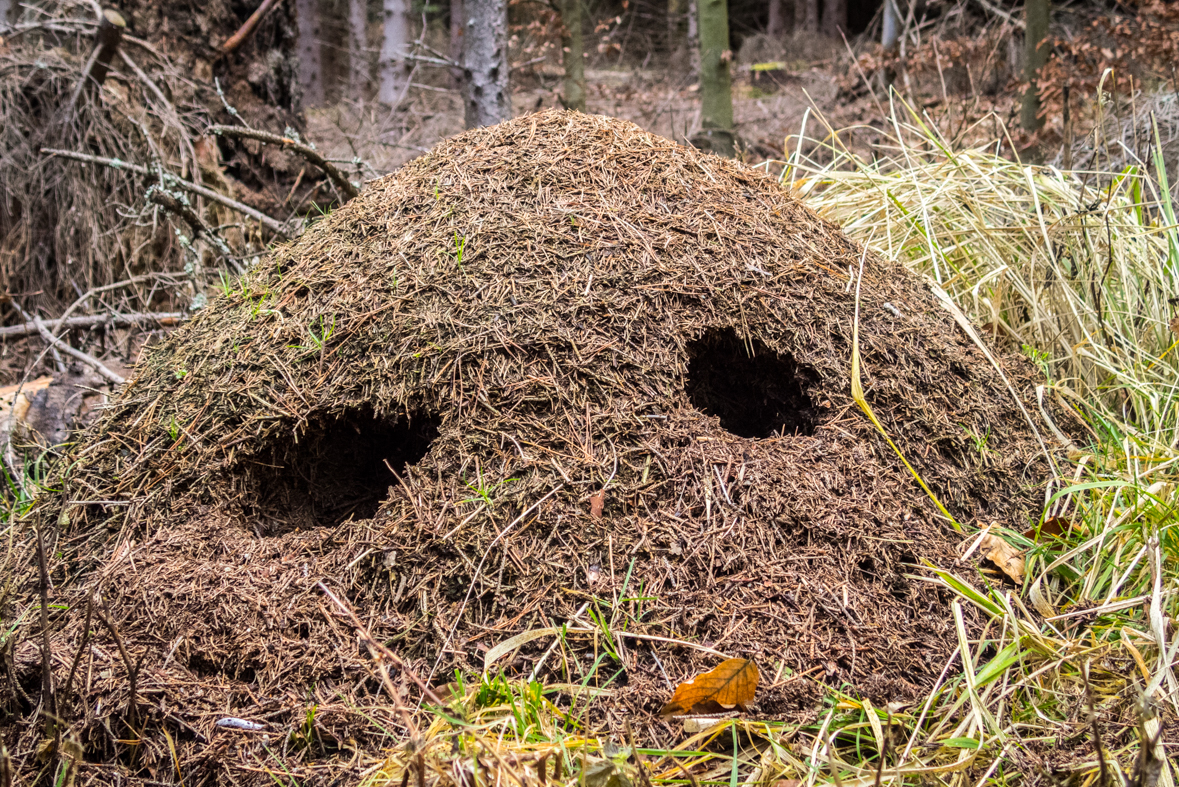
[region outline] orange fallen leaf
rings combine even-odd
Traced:
[[[997,565],[1001,570],[1017,584],[1022,584],[1025,566],[1025,562],[1021,552],[1000,537],[987,533],[981,540],[979,545],[986,558]]]
[[[743,710],[745,704],[753,700],[760,677],[758,669],[752,660],[744,659],[728,659],[710,671],[699,675],[677,686],[672,698],[661,709],[661,716],[679,715],[694,712],[708,712],[715,706],[726,710],[736,707]]]
[[[602,490],[590,496],[591,512],[591,517],[596,519],[602,516],[604,501],[604,490]]]

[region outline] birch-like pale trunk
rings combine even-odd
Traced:
[[[297,46],[299,83],[302,89],[304,106],[318,106],[324,102],[324,90],[320,38],[320,28],[317,0],[296,0],[296,9],[298,36]]]
[[[404,94],[409,74],[408,59],[410,39],[408,0],[383,0],[383,40],[380,59],[378,98],[382,103],[392,106],[399,102]]]
[[[367,0],[349,0],[349,88],[350,95],[355,99],[362,99],[369,75],[369,64],[366,50],[367,44]]]
[[[884,0],[881,41],[883,49],[887,52],[892,53],[896,51],[899,45],[901,21],[898,9],[896,5],[896,0]]]
[[[464,102],[466,128],[474,128],[496,124],[511,117],[507,39],[507,0],[465,0],[464,7],[466,18],[463,46],[463,77],[462,94]]]

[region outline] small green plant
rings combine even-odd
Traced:
[[[1022,344],[1022,352],[1040,369],[1046,380],[1050,382],[1052,378],[1050,360],[1050,354],[1046,351],[1039,350],[1027,344]]]
[[[464,479],[465,484],[476,496],[462,500],[463,503],[472,502],[482,502],[487,506],[488,510],[494,510],[494,502],[490,494],[503,485],[517,481],[517,478],[509,478],[490,484],[485,481],[482,475],[481,471],[477,471],[477,479],[476,483],[469,482]]]
[[[174,442],[178,439],[181,433],[180,426],[174,415],[169,420],[167,427],[167,432],[171,440]]]
[[[183,365],[173,372],[174,376],[177,381],[183,380],[189,373],[187,369]]]
[[[317,321],[308,326],[309,344],[289,345],[294,349],[300,350],[309,353],[321,353],[324,349],[326,344],[334,334],[336,326],[334,314],[328,324],[322,314]],[[316,327],[318,324],[318,332]]]
[[[981,436],[963,424],[959,425],[971,440],[977,453],[984,456],[995,452],[987,446],[991,434],[991,428],[988,426],[985,432]]]
[[[458,267],[462,270],[465,247],[467,239],[465,236],[460,236],[455,230],[454,235],[454,256]]]

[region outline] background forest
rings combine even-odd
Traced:
[[[1179,541],[1179,360],[1179,225],[1173,199],[1179,172],[1179,4],[1154,0],[553,0],[124,0],[115,7],[77,0],[0,0],[0,451],[4,462],[0,552],[0,785],[183,784],[241,783],[560,787],[858,784],[1173,786],[1179,742]],[[213,304],[258,299],[248,282],[286,244],[449,136],[541,110],[563,108],[613,116],[665,137],[757,167],[855,241],[919,274],[960,316],[978,345],[1025,357],[1035,368],[1039,412],[1071,415],[1052,436],[1065,456],[1030,521],[963,521],[954,565],[908,567],[951,601],[931,613],[949,621],[957,648],[923,696],[893,703],[852,690],[832,667],[797,672],[773,658],[761,664],[763,686],[789,695],[790,713],[731,713],[671,723],[649,740],[611,700],[638,592],[622,583],[565,624],[486,644],[487,670],[420,685],[409,679],[419,667],[376,652],[367,679],[379,697],[397,664],[387,712],[360,733],[339,721],[356,710],[345,693],[318,685],[284,707],[299,723],[266,732],[224,710],[198,729],[152,697],[141,653],[119,639],[126,620],[105,607],[64,603],[77,569],[90,558],[67,525],[35,526],[36,502],[58,492],[55,472],[75,466],[75,440],[133,374],[139,355]],[[120,708],[81,703],[81,682],[107,681]],[[587,641],[586,668],[564,683],[538,678],[542,662],[578,665]],[[50,638],[68,629],[109,638],[106,653],[82,640],[54,649]],[[323,351],[336,326],[309,324],[297,348]],[[996,461],[991,434],[963,430],[974,456]],[[491,506],[497,489],[478,478],[464,504]],[[364,646],[364,620],[339,617]],[[186,425],[175,421],[164,430],[179,445]],[[164,720],[149,735],[137,711]]]

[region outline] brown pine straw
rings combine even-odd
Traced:
[[[697,648],[754,659],[768,676],[804,671],[885,704],[920,696],[958,645],[948,589],[921,580],[923,563],[951,567],[959,540],[853,400],[849,386],[858,247],[758,171],[685,148],[618,120],[553,110],[460,135],[380,181],[274,254],[145,356],[121,395],[78,445],[70,465],[28,519],[60,526],[51,549],[57,599],[71,605],[52,620],[54,654],[77,653],[86,599],[99,590],[138,672],[140,737],[130,766],[127,745],[105,732],[127,705],[128,677],[105,630],[95,630],[66,719],[89,759],[127,775],[268,785],[268,771],[314,785],[357,774],[348,751],[398,746],[404,726],[352,624],[340,620],[316,584],[333,587],[367,632],[414,673],[444,681],[481,672],[486,651],[514,635],[584,614],[546,662],[539,680],[612,693],[580,720],[591,728],[620,731],[628,718],[639,741],[668,739],[668,728],[654,716],[673,684],[717,663]],[[1049,464],[997,371],[913,275],[869,252],[860,290],[859,345],[863,393],[887,434],[959,522],[1021,521],[1036,505]],[[753,711],[763,719],[809,714],[819,693],[813,682],[773,680]],[[526,642],[493,666],[521,678],[554,643],[551,635]],[[1025,403],[1034,403],[1030,364],[998,349],[994,353]],[[269,742],[214,727],[226,715],[264,724]],[[290,744],[311,710],[317,742],[308,751]],[[21,738],[28,752],[37,733],[30,719]],[[417,701],[421,691],[408,682],[400,701]],[[991,436],[980,452],[970,434]],[[37,589],[27,568],[22,593]]]

